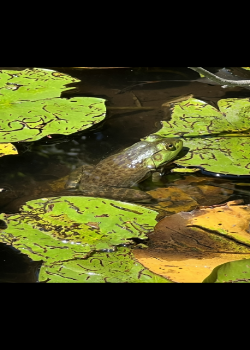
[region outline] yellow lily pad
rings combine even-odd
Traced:
[[[182,212],[165,218],[158,223],[155,228],[154,233],[149,235],[149,248],[146,250],[134,250],[134,255],[139,262],[151,271],[171,280],[177,282],[202,282],[213,270],[216,266],[232,261],[250,258],[250,243],[249,236],[250,206],[246,205],[233,205],[234,202],[230,202],[225,205],[205,209],[195,210],[189,213]]]
[[[18,152],[16,148],[13,144],[9,143],[0,143],[0,157],[7,155],[11,155],[18,154]]]
[[[250,246],[250,233],[249,229],[250,217],[250,205],[234,205],[234,202],[228,202],[226,205],[215,208],[208,208],[197,211],[195,217],[190,220],[187,226],[193,226],[208,230],[227,237],[233,240]]]

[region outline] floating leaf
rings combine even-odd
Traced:
[[[230,262],[217,266],[212,272],[203,282],[204,283],[250,283],[250,259],[244,259],[246,260],[242,260]]]
[[[186,137],[195,137],[203,135],[208,135],[219,134],[226,131],[227,132],[238,131],[238,128],[234,125],[218,110],[214,107],[208,104],[203,101],[192,98],[191,99],[175,104],[172,111],[171,120],[169,121],[163,121],[163,128],[157,133],[169,137],[183,136]]]
[[[116,246],[130,243],[132,238],[148,239],[146,234],[152,231],[155,224],[156,212],[137,205],[110,200],[85,197],[60,197],[48,199],[41,199],[28,202],[22,209],[20,215],[11,215],[1,214],[0,219],[6,224],[2,226],[0,237],[1,242],[12,246],[28,256],[35,261],[43,261],[39,281],[64,282],[169,282],[147,271],[138,263],[134,261],[130,251],[122,248],[116,252]],[[106,252],[97,252],[102,250]]]
[[[40,199],[31,201],[22,207],[22,215],[11,216],[11,220],[18,221],[21,228],[23,223],[28,223],[32,227],[40,229],[47,232],[53,237],[62,240],[79,243],[84,248],[86,252],[97,250],[113,248],[116,245],[129,243],[132,238],[147,239],[146,233],[151,232],[155,224],[156,212],[137,205],[104,199],[88,197],[73,197],[68,196],[48,199]]]
[[[156,134],[165,137],[184,137],[184,147],[189,151],[182,157],[173,162],[177,164],[185,167],[189,166],[200,167],[208,171],[222,174],[245,175],[250,175],[250,164],[249,160],[250,152],[250,122],[249,118],[250,110],[250,102],[248,98],[246,99],[227,99],[218,101],[219,110],[204,102],[196,99],[190,99],[186,101],[175,104],[172,110],[171,120],[167,121],[163,121],[163,128]],[[183,168],[183,173],[187,170]]]
[[[222,137],[185,139],[184,146],[189,148],[189,154],[174,162],[182,166],[199,166],[207,171],[224,174],[243,175],[250,175],[250,162],[249,158],[250,150],[250,137]],[[183,169],[184,173],[185,169]]]
[[[171,173],[194,173],[200,171],[202,170],[199,168],[184,168],[186,169],[180,168],[173,168],[175,169],[171,169]]]
[[[60,98],[61,92],[67,90],[72,89],[72,87],[65,87],[66,84],[77,82],[78,80],[64,74],[49,70],[40,69],[26,70],[22,71],[0,71],[0,117],[1,121],[0,132],[0,140],[4,142],[33,141],[52,134],[61,134],[68,135],[78,131],[84,130],[101,121],[105,118],[105,100],[98,98],[80,97],[68,99],[64,99]]]
[[[11,155],[18,154],[18,152],[15,146],[10,143],[0,143],[0,157],[1,157],[5,155]]]
[[[235,206],[227,204],[211,209],[207,209],[195,210],[189,213],[184,212],[172,215],[163,219],[156,225],[154,234],[149,235],[149,248],[146,250],[135,250],[134,253],[139,262],[152,271],[176,282],[202,282],[214,268],[220,264],[242,258],[250,259],[250,245],[246,236],[250,234],[245,231],[249,225],[249,215],[247,206]],[[213,223],[214,218],[218,217],[217,223]],[[206,221],[198,224],[198,219]],[[229,232],[228,227],[235,232]]]
[[[51,70],[34,68],[35,69],[26,69],[21,71],[7,70],[0,70],[0,86],[1,102],[0,106],[4,109],[4,105],[21,102],[26,100],[33,101],[50,98],[60,97],[62,92],[64,91],[73,89],[75,87],[67,87],[64,85],[81,81],[68,75]]]
[[[39,280],[42,281],[63,283],[64,282],[104,283],[169,283],[170,281],[149,271],[134,259],[133,255],[130,249],[126,248],[118,248],[116,252],[111,252],[107,253],[103,252],[97,252],[87,259],[76,259],[68,261],[59,261],[50,265],[43,265],[40,272]]]
[[[194,216],[187,225],[189,226],[193,226],[213,232],[223,236],[227,237],[236,241],[250,246],[250,235],[249,231],[250,215],[250,205],[234,205],[233,206],[234,202],[229,202],[225,205],[214,208],[210,208],[202,209],[196,212]]]

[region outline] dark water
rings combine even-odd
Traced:
[[[6,213],[15,213],[24,202],[32,198],[41,184],[66,176],[73,169],[83,163],[93,164],[112,153],[136,143],[142,138],[160,129],[160,122],[164,115],[161,105],[172,98],[192,93],[196,97],[214,105],[219,99],[234,97],[242,98],[249,97],[249,91],[242,88],[233,88],[225,89],[221,87],[197,82],[189,82],[198,78],[198,74],[186,68],[180,67],[120,69],[82,70],[59,67],[40,67],[44,68],[51,68],[81,79],[81,83],[74,84],[76,89],[63,93],[62,97],[88,96],[99,97],[106,99],[107,111],[107,120],[95,129],[65,137],[61,136],[53,136],[52,139],[46,138],[34,143],[15,144],[19,152],[18,156],[6,156],[0,159],[0,187],[5,189],[0,195],[0,211]],[[0,244],[0,282],[37,282],[39,263],[35,263],[11,247]],[[136,97],[144,107],[151,107],[151,110],[128,110],[123,107],[136,107]],[[248,195],[235,193],[232,198],[244,198],[246,203],[249,199]],[[33,67],[0,67],[0,69],[21,69]],[[141,185],[141,189],[148,189],[148,182]]]

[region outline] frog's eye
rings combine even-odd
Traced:
[[[172,149],[174,147],[173,144],[169,144],[167,145],[166,146],[167,149]]]

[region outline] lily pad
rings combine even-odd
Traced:
[[[250,153],[250,121],[249,117],[250,111],[250,103],[249,99],[227,99],[218,101],[219,110],[201,100],[191,99],[175,104],[172,110],[171,120],[167,121],[163,121],[163,128],[156,134],[165,137],[183,137],[184,148],[189,151],[179,159],[174,161],[177,165],[185,166],[200,167],[208,171],[222,174],[243,175],[250,175],[250,169],[249,157]]]
[[[132,238],[148,239],[146,234],[152,231],[156,223],[155,218],[157,214],[155,211],[136,205],[112,200],[89,197],[76,197],[66,196],[64,197],[53,197],[49,199],[45,198],[31,201],[22,207],[21,214],[7,217],[8,221],[15,222],[14,226],[20,229],[24,224],[28,224],[32,228],[36,228],[41,231],[45,232],[56,239],[63,241],[78,243],[87,252],[105,249],[110,249],[117,245],[124,244],[128,244]]]
[[[184,145],[189,148],[188,154],[182,158],[174,162],[179,165],[184,166],[199,166],[207,171],[224,174],[241,175],[250,175],[250,162],[249,158],[250,152],[250,137],[244,137],[238,136],[236,137],[225,137],[203,138],[186,138],[184,141]],[[183,172],[187,171],[183,168]]]
[[[149,236],[148,249],[144,250],[135,250],[134,254],[139,262],[152,271],[176,282],[202,282],[214,268],[221,264],[235,260],[250,258],[250,251],[249,234],[247,231],[249,227],[249,210],[248,206],[234,205],[234,202],[229,202],[225,205],[217,206],[214,208],[195,210],[189,213],[183,212],[166,217],[157,224],[153,234]]]
[[[178,136],[189,137],[199,137],[202,135],[211,135],[220,134],[224,132],[232,132],[239,131],[240,127],[236,125],[237,119],[234,124],[229,118],[228,120],[226,112],[225,115],[214,107],[203,101],[193,98],[179,103],[174,104],[170,121],[163,121],[163,128],[156,134],[169,135],[166,137],[174,137]],[[242,107],[245,107],[245,103],[250,104],[249,99],[241,99]],[[246,130],[248,128],[242,128],[242,130]],[[235,99],[230,99],[231,101]]]
[[[209,208],[203,209],[196,211],[192,218],[189,222],[187,226],[194,227],[198,227],[204,230],[215,233],[233,240],[234,241],[250,246],[249,221],[250,223],[250,205],[234,205],[234,202],[229,202],[225,205],[214,208]]]
[[[204,283],[250,283],[250,259],[244,259],[246,260],[241,260],[230,262],[217,266],[212,272],[203,282]]]
[[[77,79],[65,74],[51,70],[34,68],[35,69],[26,69],[21,71],[7,70],[0,70],[0,85],[1,103],[1,107],[4,107],[4,104],[8,105],[12,103],[20,102],[25,100],[32,101],[56,97],[60,97],[63,91],[74,89],[74,87],[66,87],[66,84],[75,83],[81,81]]]
[[[67,75],[50,70],[38,69],[31,70],[27,69],[23,71],[0,71],[0,118],[1,122],[0,131],[0,142],[32,141],[38,140],[48,135],[57,134],[69,135],[75,132],[84,130],[103,120],[106,112],[105,104],[105,100],[99,98],[81,97],[66,99],[60,98],[61,92],[67,90],[72,89],[72,87],[65,87],[66,84],[73,83],[80,81]]]
[[[167,280],[147,271],[138,263],[134,260],[131,251],[123,248],[117,250],[117,246],[130,243],[132,238],[147,239],[147,233],[151,232],[156,223],[155,218],[158,213],[137,205],[110,200],[85,197],[60,197],[48,199],[41,199],[28,202],[22,209],[20,215],[12,215],[0,214],[1,223],[0,242],[13,246],[35,261],[43,261],[39,281],[64,282],[167,282]]]
[[[103,252],[97,252],[87,259],[77,259],[69,261],[62,261],[49,265],[43,265],[40,272],[39,280],[42,282],[57,282],[61,283],[65,282],[106,283],[170,283],[169,280],[151,272],[135,260],[131,249],[127,248],[118,248],[117,251],[105,253]]]
[[[18,154],[18,152],[15,146],[10,143],[0,143],[0,157],[7,155],[11,155]]]

